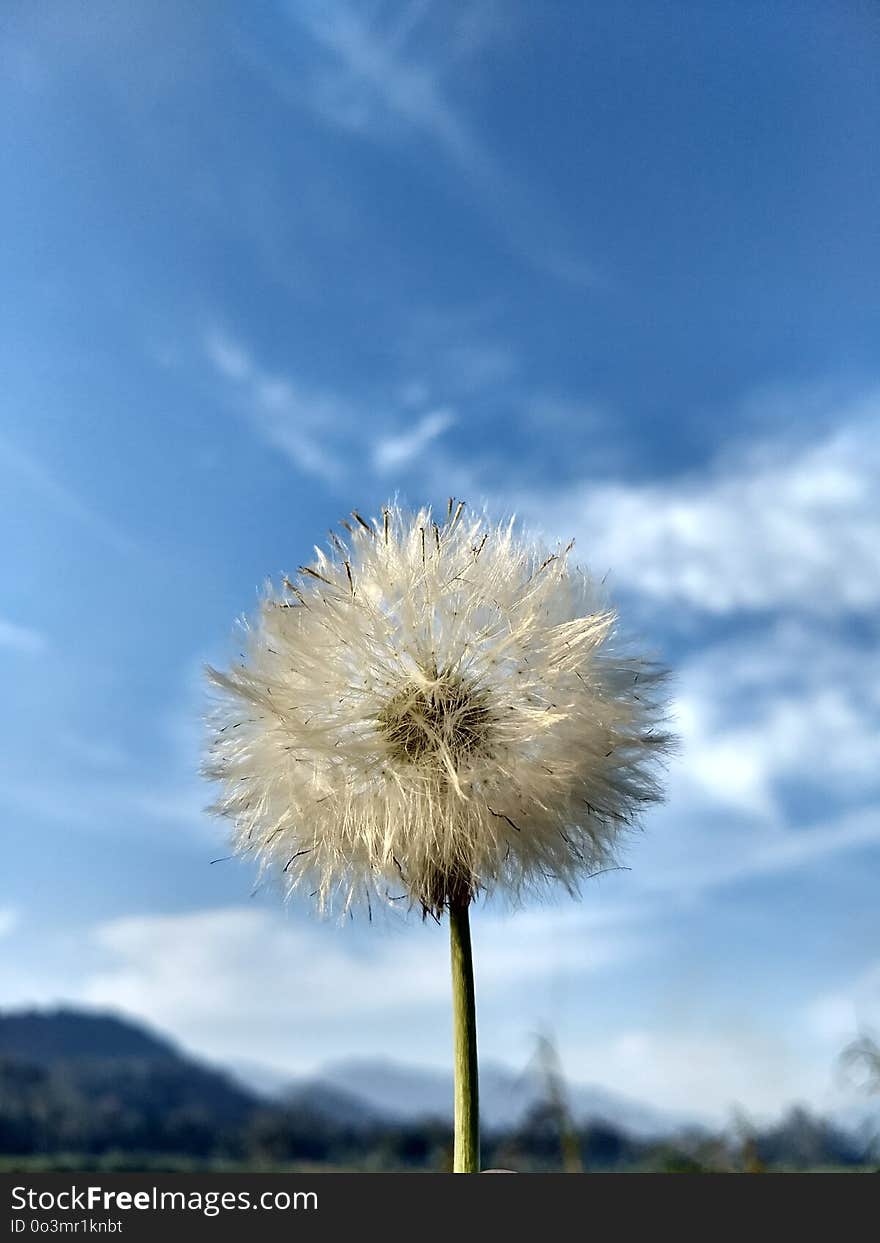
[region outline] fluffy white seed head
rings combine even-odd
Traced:
[[[370,524],[355,514],[344,541],[332,535],[332,547],[264,597],[257,619],[247,624],[244,660],[227,673],[208,670],[216,694],[205,773],[222,787],[214,810],[232,819],[234,849],[256,856],[263,872],[278,875],[288,893],[302,886],[325,909],[382,899],[413,903],[433,915],[482,891],[518,895],[558,882],[574,893],[581,878],[614,863],[616,845],[643,805],[661,797],[654,773],[671,740],[663,729],[662,670],[619,647],[615,617],[587,575],[570,563],[570,547],[552,552],[519,534],[512,521],[498,526],[452,502],[441,524],[427,508],[413,514],[393,505]]]

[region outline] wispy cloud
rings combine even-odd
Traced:
[[[255,369],[250,353],[242,344],[215,328],[205,334],[204,344],[207,356],[220,374],[233,381],[246,382],[251,379]]]
[[[496,302],[489,300],[443,307],[428,305],[418,307],[408,306],[397,316],[398,330],[396,337],[397,366],[416,377],[427,391],[444,395],[443,399],[465,400],[491,393],[497,400],[521,391],[521,355],[498,330],[504,309]]]
[[[274,374],[261,368],[245,345],[217,329],[212,329],[205,335],[204,346],[207,357],[219,375],[235,385],[237,401],[265,440],[279,450],[304,472],[331,484],[338,482],[345,470],[345,463],[338,450],[331,446],[332,433],[355,424],[354,412],[348,404],[335,395],[294,382],[290,377]]]
[[[288,14],[307,31],[316,44],[330,59],[313,77],[313,103],[331,122],[359,132],[377,127],[385,133],[389,118],[435,140],[455,161],[470,167],[481,155],[478,144],[440,86],[438,65],[427,60],[417,61],[410,47],[427,9],[424,4],[412,3],[401,8],[396,21],[381,30],[375,22],[371,22],[363,9],[343,3],[308,3],[288,5]]]
[[[422,453],[427,446],[451,426],[456,421],[450,410],[442,409],[425,414],[410,428],[400,434],[383,438],[376,444],[373,454],[373,463],[380,472],[388,472],[410,463]]]
[[[480,210],[491,219],[503,243],[536,270],[567,283],[589,288],[605,282],[596,269],[570,242],[570,232],[554,204],[528,184],[510,175],[455,100],[451,80],[462,75],[462,60],[472,78],[478,58],[508,40],[516,23],[508,9],[483,6],[479,21],[462,21],[459,14],[416,0],[394,6],[378,14],[341,0],[325,3],[310,0],[287,4],[288,17],[310,38],[319,58],[306,72],[308,105],[327,123],[383,145],[398,138],[426,140],[458,169]],[[264,73],[289,98],[296,95],[274,69]]]
[[[0,907],[0,938],[10,934],[18,926],[19,920],[19,916],[18,911],[11,907]]]
[[[48,640],[42,632],[27,626],[23,626],[0,618],[0,648],[5,648],[26,654],[36,654],[45,650],[48,645]]]
[[[74,831],[83,838],[119,838],[121,833],[129,840],[157,843],[189,849],[200,832],[204,841],[216,841],[216,831],[205,814],[206,792],[193,773],[189,781],[176,775],[166,780],[152,781],[141,775],[130,780],[115,780],[90,772],[71,780],[26,781],[20,778],[0,778],[0,795],[9,810]],[[168,828],[178,831],[172,836],[168,834]]]
[[[339,486],[366,462],[380,475],[411,467],[431,442],[455,424],[456,416],[450,407],[430,408],[420,413],[417,407],[427,400],[427,391],[410,389],[400,394],[400,407],[390,402],[382,414],[333,390],[300,382],[289,375],[270,372],[258,363],[251,349],[231,335],[213,327],[202,339],[205,354],[218,376],[231,385],[234,403],[244,412],[263,439],[286,456],[298,468],[332,486]],[[410,398],[416,397],[416,409]]]
[[[791,826],[741,823],[713,824],[711,836],[706,833],[706,804],[701,819],[690,818],[676,831],[653,842],[658,859],[665,854],[665,862],[652,869],[648,854],[640,857],[641,884],[647,892],[674,893],[691,898],[763,877],[781,876],[821,864],[833,858],[863,851],[875,852],[880,845],[880,821],[874,808],[822,819],[818,824]],[[663,834],[667,825],[659,817],[654,827],[655,834]]]

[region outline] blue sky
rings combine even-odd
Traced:
[[[879,502],[880,437],[877,8],[859,3],[321,3],[52,3],[9,3],[1,30],[3,369],[0,505],[6,566],[0,599],[4,864],[0,885],[1,1003],[68,1001],[129,1009],[209,1056],[305,1072],[329,1059],[380,1054],[439,1067],[449,1062],[444,931],[419,925],[339,928],[257,893],[248,866],[228,861],[197,776],[202,663],[232,656],[232,620],[253,606],[264,579],[295,569],[348,509],[374,510],[390,495],[443,505],[449,492],[519,515],[550,538],[576,536],[579,558],[608,579],[627,621],[674,664],[682,753],[671,774],[670,798],[628,850],[629,870],[593,882],[580,902],[475,916],[484,1057],[524,1065],[537,1030],[554,1032],[568,1073],[666,1106],[724,1117],[734,1101],[759,1114],[798,1098],[829,1107],[846,1102],[834,1056],[862,1026],[880,1026]]]

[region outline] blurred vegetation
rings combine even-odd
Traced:
[[[868,1034],[863,1034],[846,1048],[841,1056],[842,1067],[852,1080],[865,1091],[872,1094],[880,1094],[880,1044],[877,1039]]]
[[[427,1119],[419,1123],[341,1122],[305,1107],[268,1104],[235,1087],[221,1075],[203,1069],[194,1081],[190,1063],[165,1064],[142,1060],[76,1059],[46,1067],[8,1058],[0,1063],[0,1170],[211,1170],[260,1169],[444,1170],[450,1167],[452,1135],[446,1122]],[[868,1168],[871,1152],[857,1139],[802,1110],[793,1110],[786,1119],[767,1129],[722,1135],[696,1131],[660,1140],[640,1140],[608,1122],[576,1127],[551,1096],[534,1106],[514,1131],[488,1134],[484,1139],[483,1165],[526,1171],[606,1171],[651,1170],[674,1172]]]

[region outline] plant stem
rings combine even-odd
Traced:
[[[474,983],[468,900],[450,902],[449,909],[453,1011],[454,1068],[454,1158],[453,1169],[455,1173],[478,1173],[480,1168],[478,1069]]]

